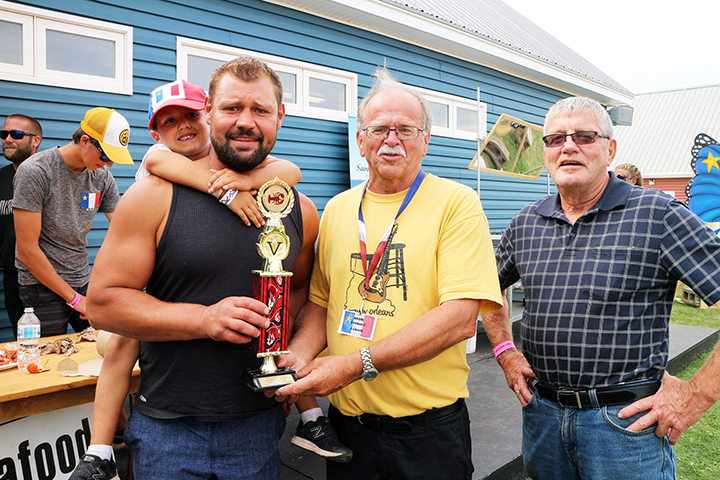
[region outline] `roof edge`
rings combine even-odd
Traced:
[[[477,64],[574,95],[586,96],[607,105],[631,104],[634,95],[622,92],[550,64],[483,37],[385,2],[373,0],[272,0],[262,0],[267,2],[290,8],[413,44]]]

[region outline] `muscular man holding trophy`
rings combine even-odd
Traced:
[[[275,313],[294,315],[306,301],[318,224],[317,210],[308,198],[291,189],[280,188],[274,200],[268,197],[269,227],[282,217],[282,223],[258,242],[258,228],[247,226],[215,197],[151,176],[133,185],[122,198],[95,264],[88,296],[88,312],[96,327],[142,340],[140,362],[142,373],[134,410],[124,437],[134,455],[134,470],[138,478],[169,479],[196,477],[278,479],[281,465],[278,444],[285,426],[285,415],[278,401],[248,387],[245,374],[262,366],[256,351],[266,353],[268,341],[283,335],[274,325]],[[260,168],[273,146],[284,116],[281,83],[275,72],[262,62],[249,58],[238,58],[223,65],[212,76],[205,108],[211,128],[212,150],[209,157],[197,161],[209,169],[229,168],[240,171]],[[253,297],[253,279],[266,283],[264,293],[283,301],[274,306]],[[283,267],[293,274],[290,290],[278,295],[270,289],[291,278],[282,273]],[[281,212],[272,211],[279,194],[296,197],[293,207],[286,203]],[[260,384],[278,380],[257,376]],[[266,258],[256,253],[259,242]],[[252,349],[252,341],[258,342],[258,351]],[[290,242],[280,241],[284,234]]]

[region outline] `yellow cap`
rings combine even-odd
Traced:
[[[113,163],[122,164],[133,165],[134,163],[130,154],[127,148],[129,141],[130,128],[126,119],[115,110],[102,107],[97,107],[87,111],[84,119],[81,123],[81,128],[85,133],[99,142],[103,151]]]

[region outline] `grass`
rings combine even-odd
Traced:
[[[675,301],[671,315],[671,323],[685,325],[706,327],[720,329],[720,309],[716,308],[708,308],[708,309],[692,307]]]
[[[675,448],[678,465],[678,480],[717,480],[720,476],[720,465],[718,459],[720,459],[720,404],[714,404],[698,422],[687,430],[680,438]],[[684,380],[689,380],[702,366],[710,354],[708,353],[697,359],[677,376]]]
[[[703,417],[694,425],[684,432],[675,447],[678,463],[678,480],[717,480],[720,476],[720,410],[720,403],[717,403],[707,411]],[[671,322],[678,324],[707,327],[720,329],[720,309],[704,309],[696,308],[675,302],[671,317]],[[684,380],[688,380],[703,366],[711,353],[707,353],[694,361],[676,376]]]

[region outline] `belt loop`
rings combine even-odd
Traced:
[[[540,382],[537,378],[526,377],[526,381],[528,385],[533,392],[537,394],[537,389],[536,385]]]
[[[597,390],[594,388],[588,391],[588,392],[592,407],[595,409],[599,409],[600,408],[600,404],[597,397]]]

